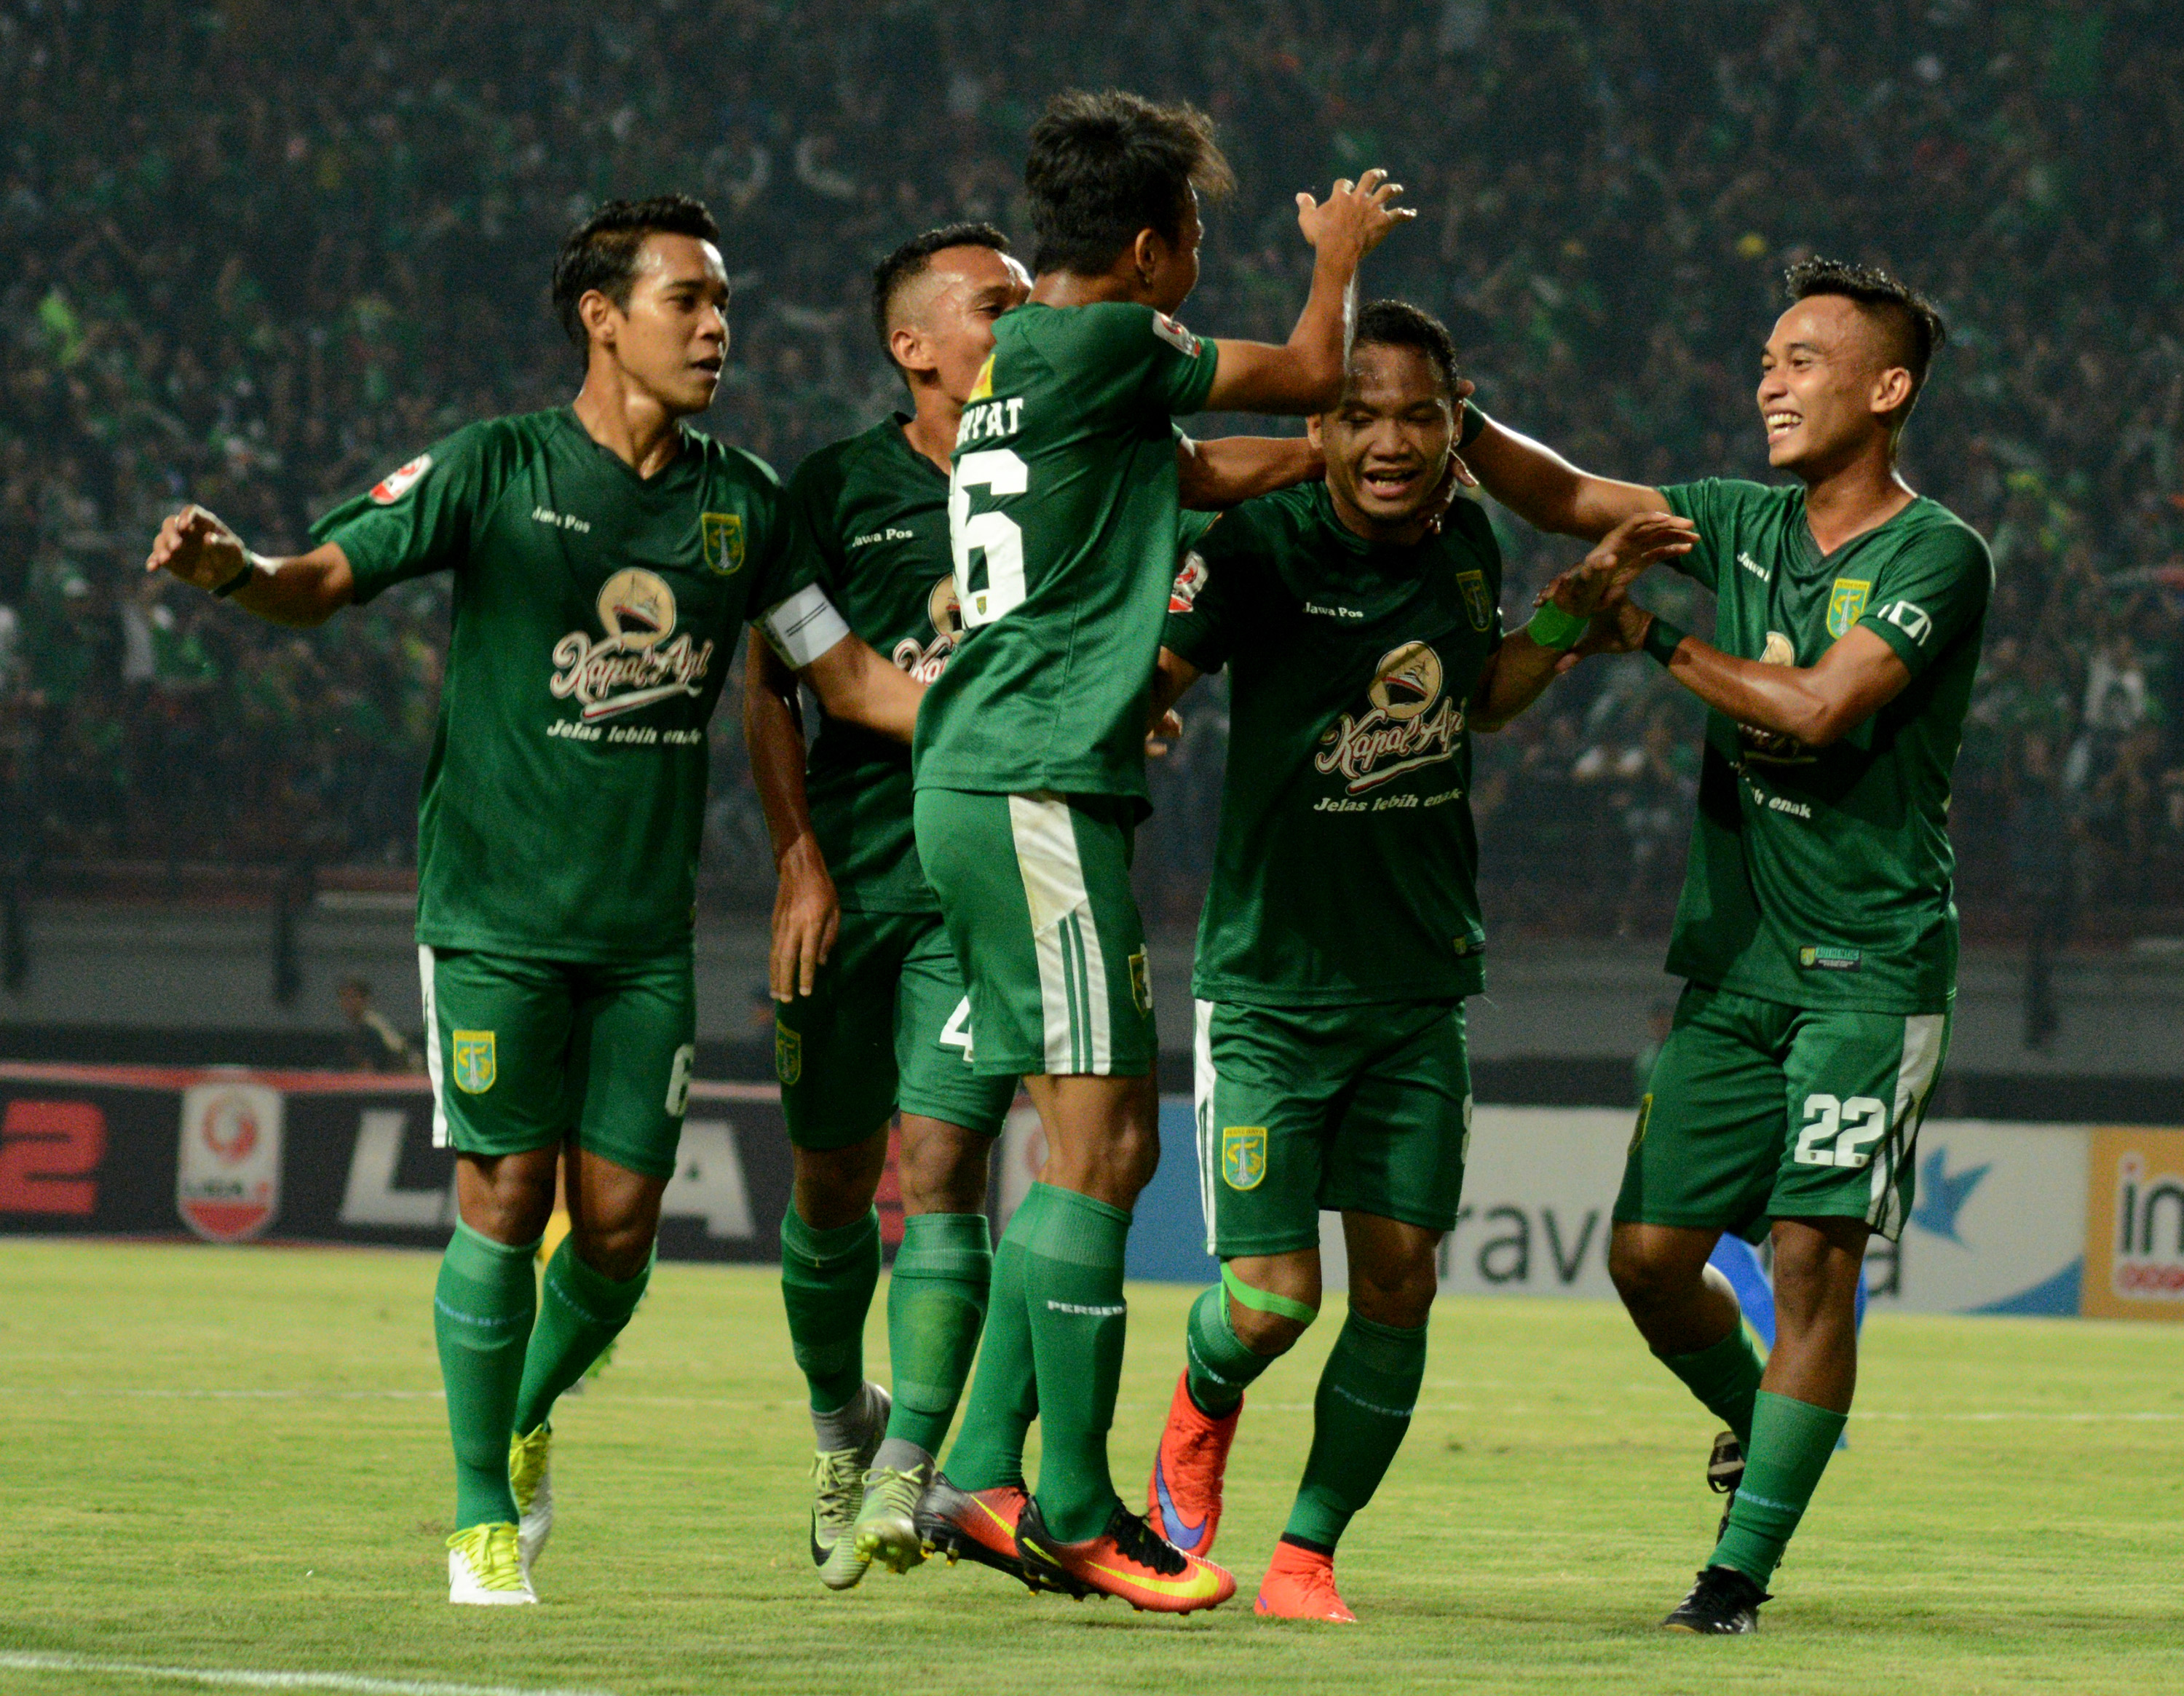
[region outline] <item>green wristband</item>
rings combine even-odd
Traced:
[[[1642,650],[1666,667],[1670,664],[1674,653],[1687,632],[1657,614],[1652,617],[1641,644]]]
[[[1551,599],[1541,603],[1525,628],[1528,635],[1538,647],[1560,653],[1568,652],[1582,637],[1591,623],[1586,617],[1565,611]]]

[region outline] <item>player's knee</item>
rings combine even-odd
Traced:
[[[605,1231],[591,1228],[572,1233],[575,1253],[595,1274],[613,1282],[624,1282],[643,1272],[651,1259],[655,1231],[630,1223],[619,1229]]]
[[[1418,1261],[1367,1271],[1352,1264],[1348,1303],[1352,1312],[1373,1322],[1401,1329],[1413,1329],[1427,1323],[1438,1289],[1437,1264],[1430,1254]]]
[[[1642,1316],[1668,1308],[1689,1293],[1689,1281],[1681,1265],[1668,1258],[1649,1254],[1636,1236],[1619,1233],[1611,1240],[1608,1264],[1610,1279],[1626,1308],[1635,1315]]]
[[[983,1212],[992,1140],[938,1121],[923,1121],[915,1126],[906,1115],[898,1160],[898,1173],[906,1214]]]
[[[1267,1311],[1243,1305],[1231,1295],[1229,1305],[1229,1325],[1240,1342],[1254,1354],[1266,1358],[1285,1354],[1298,1340],[1317,1316],[1317,1305],[1299,1303],[1281,1312]]]

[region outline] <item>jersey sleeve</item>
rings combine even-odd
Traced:
[[[354,584],[353,603],[360,605],[394,583],[461,565],[476,527],[505,481],[510,453],[489,423],[469,425],[387,474],[368,492],[335,507],[310,526],[314,542],[337,543],[348,560]]]
[[[1203,529],[1195,542],[1186,543],[1173,590],[1162,644],[1203,673],[1218,672],[1226,664],[1237,643],[1240,623],[1252,598],[1262,555],[1251,543],[1250,522],[1231,515]]]
[[[1724,480],[1710,478],[1684,484],[1666,486],[1661,491],[1674,514],[1691,520],[1699,531],[1696,543],[1687,553],[1669,559],[1667,564],[1710,590],[1718,590],[1724,552],[1734,547],[1723,499]]]
[[[751,459],[762,473],[769,515],[750,603],[753,621],[791,669],[801,670],[822,656],[851,632],[828,591],[838,579],[840,539],[834,515],[838,478],[828,476],[832,460],[816,464],[808,460],[784,492],[769,466]]]
[[[1059,372],[1067,380],[1088,379],[1086,391],[1106,395],[1127,411],[1167,420],[1201,410],[1212,386],[1217,364],[1217,349],[1211,341],[1201,339],[1171,318],[1140,303],[1106,303],[1079,309],[1070,363],[1082,364],[1084,370]]]
[[[1883,569],[1858,623],[1885,640],[1915,678],[1958,637],[1985,613],[1993,587],[1993,566],[1986,542],[1967,526],[1952,522],[1912,540]]]

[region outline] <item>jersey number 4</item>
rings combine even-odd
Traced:
[[[1856,1169],[1864,1166],[1870,1158],[1873,1147],[1886,1132],[1888,1106],[1875,1098],[1857,1097],[1841,1100],[1831,1094],[1818,1093],[1807,1096],[1804,1104],[1805,1120],[1793,1154],[1798,1164]]]
[[[1022,531],[1016,522],[1000,511],[971,512],[971,490],[983,487],[997,497],[1022,495],[1028,487],[1028,467],[1017,453],[1006,448],[968,452],[956,459],[951,476],[949,509],[951,548],[962,623],[967,629],[985,626],[1002,617],[1022,603],[1027,594]],[[973,589],[972,558],[974,552],[983,554],[985,586]]]

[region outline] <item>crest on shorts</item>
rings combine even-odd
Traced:
[[[801,1035],[776,1020],[775,1062],[777,1079],[784,1086],[794,1086],[800,1081],[802,1068]]]
[[[1150,1014],[1152,1009],[1152,990],[1146,949],[1141,947],[1128,956],[1128,966],[1131,990],[1134,1004],[1140,1013]]]
[[[1635,1154],[1642,1144],[1646,1133],[1653,1098],[1650,1092],[1642,1096],[1639,1107],[1633,1134],[1629,1147],[1629,1154]]]
[[[1468,620],[1474,631],[1484,632],[1490,628],[1493,606],[1482,570],[1474,569],[1458,572],[1454,577]]]
[[[452,1032],[451,1053],[453,1078],[458,1088],[465,1093],[480,1094],[489,1091],[497,1080],[497,1051],[495,1032],[456,1030]]]
[[[1223,1127],[1221,1146],[1222,1173],[1224,1182],[1233,1190],[1247,1191],[1256,1187],[1265,1178],[1267,1169],[1267,1131],[1265,1126],[1234,1126]]]
[[[1834,581],[1829,605],[1826,627],[1831,637],[1841,638],[1863,615],[1872,585],[1870,581],[1839,578]]]
[[[707,512],[700,514],[701,540],[705,564],[709,570],[721,576],[731,576],[742,568],[745,559],[745,533],[742,514]]]

